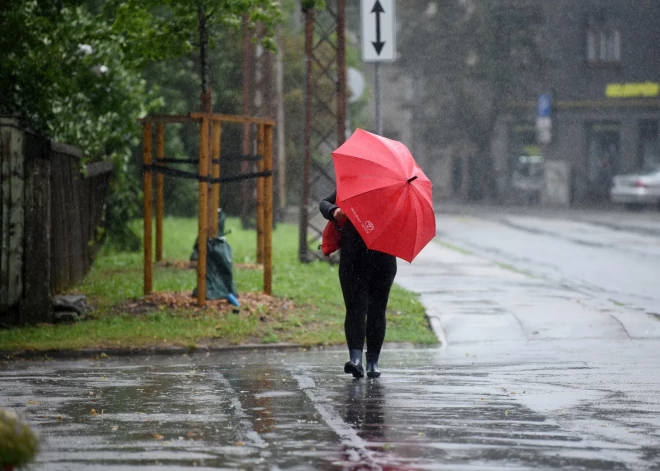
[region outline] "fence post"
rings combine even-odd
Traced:
[[[156,175],[156,261],[158,262],[162,260],[163,256],[163,228],[164,206],[164,175],[159,172]],[[165,145],[164,134],[164,122],[157,122],[156,156],[157,158],[156,162],[159,164],[159,160],[164,158]]]
[[[219,161],[221,153],[221,140],[222,130],[220,121],[214,121],[212,131],[212,158],[215,162],[212,165],[212,175],[215,180],[221,176],[221,166]],[[214,183],[212,187],[212,197],[213,211],[212,216],[213,222],[211,230],[212,230],[212,235],[217,236],[219,228],[218,225],[219,221],[218,210],[220,203],[220,183]]]
[[[264,236],[264,292],[269,295],[272,295],[272,243],[273,221],[273,182],[274,176],[272,175],[264,178],[264,201],[265,205]],[[268,124],[265,128],[264,159],[264,166],[266,171],[273,171],[273,126]]]
[[[197,272],[197,303],[200,307],[205,305],[206,299],[206,268],[207,254],[208,192],[208,182],[207,180],[209,167],[208,163],[209,157],[209,125],[208,118],[205,117],[201,119],[200,126],[199,165],[199,203],[198,226],[198,249]]]
[[[152,206],[153,202],[152,171],[149,167],[152,162],[152,122],[146,121],[143,127],[143,162],[145,166],[143,170],[144,216],[144,294],[147,295],[151,293],[153,288],[152,245]]]
[[[257,228],[257,263],[263,263],[263,253],[264,245],[263,241],[264,235],[264,185],[265,177],[257,177],[257,202],[256,206],[257,212],[256,224]],[[260,158],[257,165],[258,172],[263,172],[265,167],[264,162],[264,124],[258,124],[257,141],[257,153]]]

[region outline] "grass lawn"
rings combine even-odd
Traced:
[[[0,351],[99,348],[127,348],[161,346],[229,345],[285,342],[311,346],[344,344],[343,324],[344,310],[336,267],[321,261],[302,265],[297,258],[298,227],[290,224],[278,224],[274,233],[273,270],[273,298],[255,295],[263,290],[263,271],[256,266],[256,232],[242,229],[238,219],[228,218],[224,227],[232,231],[226,238],[233,250],[234,278],[242,304],[238,312],[210,306],[204,309],[142,303],[143,309],[139,311],[131,308],[142,302],[142,253],[100,253],[85,281],[70,291],[85,294],[95,309],[89,319],[75,324],[43,325],[0,330]],[[154,292],[190,293],[196,284],[196,270],[180,268],[189,258],[196,235],[196,219],[168,218],[164,220],[164,258],[177,264],[159,264],[154,267]],[[438,342],[427,323],[422,306],[415,295],[394,285],[388,307],[388,323],[386,342],[410,342],[420,344],[432,344]]]

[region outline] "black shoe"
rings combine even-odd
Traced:
[[[362,363],[362,350],[356,349],[349,350],[350,357],[350,361],[346,362],[344,368],[344,372],[348,374],[352,374],[354,378],[358,379],[364,377],[364,369]]]
[[[378,368],[378,362],[379,354],[367,352],[366,355],[366,370],[368,378],[376,378],[380,377],[381,373]]]

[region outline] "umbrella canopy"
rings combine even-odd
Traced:
[[[356,228],[369,249],[384,252],[411,262],[436,234],[436,227],[432,196],[432,184],[415,161],[405,144],[362,130],[358,128],[347,141],[332,153],[337,182],[337,193],[336,202]]]

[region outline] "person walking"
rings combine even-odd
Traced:
[[[363,378],[365,371],[362,361],[365,339],[367,347],[366,358],[366,375],[371,378],[378,378],[381,374],[378,367],[378,362],[386,331],[386,309],[390,292],[397,270],[396,256],[368,249],[357,230],[342,210],[336,204],[336,190],[320,202],[320,211],[325,218],[343,224],[340,245],[339,279],[343,295],[346,311],[344,326],[346,340],[349,351],[349,360],[344,367],[344,372],[356,378]]]

